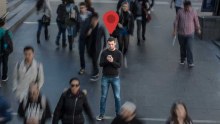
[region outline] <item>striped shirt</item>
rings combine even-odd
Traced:
[[[194,34],[195,30],[199,30],[200,28],[200,26],[197,14],[191,7],[189,11],[185,11],[184,9],[179,10],[176,16],[176,21],[175,19],[174,26],[176,27],[174,27],[178,34],[185,35]]]

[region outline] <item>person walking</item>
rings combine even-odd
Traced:
[[[44,29],[45,33],[44,31],[45,35],[45,40],[47,40],[48,42],[49,38],[48,27],[50,25],[51,15],[52,9],[51,11],[51,6],[49,0],[38,0],[36,6],[38,18],[38,23],[37,38],[37,43],[40,44],[40,40],[41,30],[43,26],[45,30]]]
[[[125,102],[122,106],[120,111],[120,115],[114,118],[114,119],[111,124],[143,124],[143,122],[141,122],[138,118],[137,120],[136,113],[136,105],[134,103],[130,102]]]
[[[66,2],[67,4],[66,0],[62,0],[62,4],[58,5],[57,12],[57,16],[56,20],[58,28],[58,32],[55,43],[56,43],[56,44],[59,48],[60,43],[59,43],[61,35],[62,35],[62,47],[65,48],[67,46],[66,41],[66,26],[65,21],[68,16],[68,14],[66,10]]]
[[[80,8],[79,25],[80,29],[79,30],[79,50],[80,60],[80,64],[81,68],[80,69],[79,74],[82,75],[85,73],[85,48],[88,47],[87,40],[87,35],[90,28],[91,20],[92,13],[89,11],[87,9],[86,3],[82,2],[79,4]]]
[[[69,80],[70,88],[63,92],[55,109],[53,119],[52,124],[58,124],[59,120],[61,120],[62,124],[84,124],[85,119],[84,121],[83,111],[84,109],[85,114],[87,114],[89,118],[90,123],[94,124],[94,120],[92,114],[87,98],[86,94],[80,90],[80,80],[77,78],[73,78]]]
[[[183,65],[185,64],[185,59],[187,58],[188,67],[190,68],[194,67],[193,54],[192,47],[194,36],[195,31],[197,31],[198,34],[201,34],[200,26],[197,14],[192,8],[191,3],[190,1],[185,1],[184,4],[184,9],[180,9],[177,14],[176,17],[176,19],[174,23],[174,27],[173,36],[179,35],[178,36],[178,38],[180,46],[180,64]]]
[[[14,92],[16,97],[19,101],[20,102],[28,95],[28,91],[30,83],[35,82],[37,82],[39,87],[39,89],[41,89],[44,83],[44,76],[43,67],[41,63],[34,59],[34,48],[30,46],[26,46],[23,51],[25,56],[24,60],[17,62],[14,70],[13,85],[13,92]]]
[[[77,5],[76,5],[74,0],[67,0],[66,9],[66,10],[68,14],[68,18],[67,16],[66,22],[68,34],[69,50],[72,51],[74,40],[74,39],[77,35],[78,29],[79,28],[78,25],[78,19],[79,13]]]
[[[183,6],[184,1],[187,1],[185,0],[171,0],[170,6],[171,10],[173,7],[173,3],[175,6],[176,14],[179,12],[177,11],[183,8]]]
[[[92,30],[88,32],[89,37],[90,35],[89,46],[88,53],[92,60],[93,70],[92,75],[90,79],[92,81],[97,81],[99,77],[99,73],[98,60],[100,53],[106,46],[106,35],[107,35],[104,27],[99,21],[99,17],[98,13],[94,13],[91,18],[91,26],[90,30]]]
[[[0,52],[0,67],[2,71],[1,72],[1,80],[5,82],[6,81],[8,81],[8,59],[10,54],[13,50],[13,44],[8,44],[8,40],[12,41],[12,33],[5,28],[4,29],[5,22],[5,18],[0,18],[0,47],[1,45]],[[8,49],[9,48],[11,49]]]
[[[25,97],[19,105],[18,112],[18,116],[22,119],[24,124],[46,124],[46,121],[50,119],[52,115],[48,101],[45,96],[40,94],[40,92],[39,87],[37,82],[32,82],[29,87],[29,92],[27,97]]]
[[[92,0],[85,0],[86,6],[87,6],[87,10],[91,12],[93,15],[95,12],[95,10],[92,6]]]
[[[119,73],[119,69],[121,66],[122,57],[122,53],[118,50],[116,48],[116,42],[115,38],[111,37],[107,40],[108,48],[101,53],[100,63],[99,63],[102,68],[103,66],[103,72],[102,70],[103,75],[101,81],[101,90],[100,109],[100,113],[98,117],[96,119],[99,121],[103,119],[104,119],[105,110],[107,97],[108,92],[110,84],[112,87],[115,100],[115,110],[116,116],[119,115],[120,105],[120,100],[121,102],[120,95],[120,82]]]
[[[173,104],[170,111],[170,116],[166,122],[166,124],[193,124],[193,123],[188,113],[186,105],[182,102],[180,101],[178,101],[174,103]]]

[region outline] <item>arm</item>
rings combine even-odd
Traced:
[[[194,22],[195,28],[198,33],[200,32],[200,25],[197,13],[195,11],[194,13]]]
[[[48,0],[46,0],[46,5],[49,11],[49,15],[51,18],[52,14],[52,10],[51,8],[50,1]]]
[[[177,34],[178,26],[180,16],[180,12],[179,10],[176,16],[176,18],[174,22],[174,29],[173,34],[177,35],[175,34]]]
[[[41,89],[44,83],[44,74],[43,67],[42,63],[38,63],[40,64],[36,66],[40,66],[36,68],[40,69],[37,71],[39,71],[38,74],[38,79],[37,80],[39,85],[39,89]]]
[[[59,121],[62,115],[62,111],[64,102],[64,96],[66,92],[64,92],[61,96],[57,105],[55,109],[53,118],[52,123],[53,124],[58,124]]]
[[[88,115],[90,122],[94,123],[94,120],[92,115],[93,115],[90,107],[87,100],[86,96],[84,96],[84,100],[83,107],[86,114]]]
[[[171,0],[170,5],[170,7],[171,9],[174,2],[174,0]]]
[[[106,57],[104,53],[104,52],[101,53],[100,64],[98,64],[102,67],[106,66],[106,65],[110,63],[106,60]]]
[[[122,67],[121,66],[122,58],[122,53],[120,51],[119,55],[119,59],[115,59],[117,60],[113,59],[115,60],[111,63],[113,66],[113,67],[118,68]]]
[[[130,17],[129,28],[129,34],[132,35],[133,35],[134,27],[134,18],[132,13],[130,13]]]

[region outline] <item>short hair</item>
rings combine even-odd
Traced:
[[[74,77],[70,79],[69,83],[70,85],[72,81],[78,81],[80,85],[80,80],[76,77]]]
[[[184,2],[184,7],[187,6],[191,6],[191,1],[187,0],[185,1]]]
[[[81,2],[80,1],[79,6],[86,6],[87,7],[85,2]]]
[[[113,37],[109,37],[107,41],[107,42],[111,42],[112,41],[116,42],[115,38]]]
[[[99,19],[97,18],[99,18],[99,14],[96,12],[94,12],[91,18]]]
[[[34,53],[34,48],[31,46],[25,46],[23,52],[30,50]]]

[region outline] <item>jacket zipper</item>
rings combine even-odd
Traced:
[[[74,106],[73,119],[73,124],[74,124],[75,112],[76,104],[78,100],[78,96],[75,101]]]

